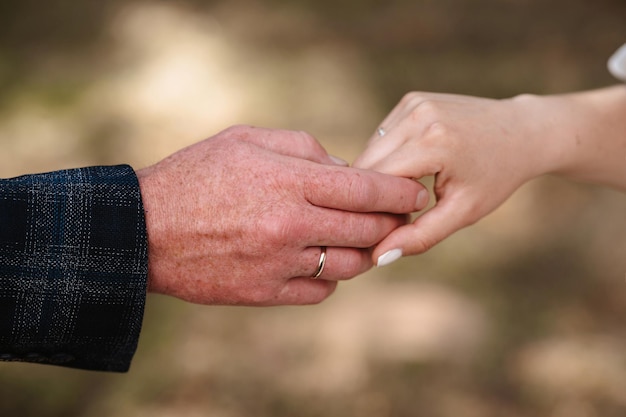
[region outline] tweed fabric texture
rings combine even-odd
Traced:
[[[44,363],[84,369],[123,372],[127,371],[137,346],[144,310],[147,282],[147,241],[145,219],[137,177],[131,167],[130,166],[90,167],[0,180],[0,360]]]

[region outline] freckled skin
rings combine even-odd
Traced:
[[[416,206],[416,195],[423,187],[410,180],[336,165],[316,140],[304,133],[236,126],[183,150],[138,173],[146,213],[149,241],[149,291],[171,295],[194,303],[245,305],[308,304],[321,302],[334,291],[338,281],[354,277],[371,267],[371,248],[394,229],[406,223],[406,214],[424,208]],[[326,267],[320,279],[311,280],[320,256],[320,246],[328,246]]]

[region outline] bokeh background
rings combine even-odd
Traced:
[[[609,417],[626,415],[626,196],[613,191],[546,177],[529,183],[495,213],[424,254],[345,282],[330,299],[318,306],[259,309],[197,306],[158,296],[149,296],[139,349],[129,374],[117,375],[24,364],[0,364],[0,416],[47,417],[65,416],[360,417],[502,417]],[[318,138],[330,152],[350,161],[356,157],[379,122],[405,92],[419,89],[502,98],[521,93],[551,94],[606,86],[615,82],[606,71],[606,58],[626,40],[626,0],[300,0],[146,1],[124,0],[1,0],[0,5],[0,177],[95,164],[129,163],[139,169],[182,147],[238,123],[307,130]]]

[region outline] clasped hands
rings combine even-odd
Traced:
[[[521,96],[505,100],[427,93],[412,93],[405,96],[374,133],[366,150],[351,167],[328,155],[319,143],[307,133],[236,126],[180,151],[149,168],[137,171],[146,213],[149,248],[149,290],[204,304],[257,305],[305,304],[318,303],[333,293],[338,281],[348,279],[368,270],[374,263],[382,266],[402,256],[422,253],[457,230],[472,224],[496,208],[526,181],[547,172],[626,189],[622,154],[610,149],[626,146],[623,130],[624,87],[620,86],[571,96]],[[429,192],[416,180],[428,175],[435,175],[433,190],[437,203],[410,224],[407,215],[427,207]],[[327,247],[324,269],[319,279],[311,279],[319,267],[321,247]],[[604,138],[605,147],[595,146],[593,138]]]
[[[422,209],[427,204],[428,194],[422,185],[412,180],[349,167],[330,157],[318,142],[306,133],[236,126],[178,152],[151,167],[137,171],[145,207],[149,247],[149,290],[197,303],[251,305],[307,304],[320,302],[331,294],[339,281],[358,275],[372,266],[371,249],[393,230],[406,223],[406,214]],[[325,268],[319,279],[311,279],[318,265],[321,247],[328,247]]]

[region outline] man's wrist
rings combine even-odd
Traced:
[[[154,281],[150,260],[153,257],[150,250],[153,245],[151,243],[151,237],[156,234],[157,229],[154,225],[155,217],[157,217],[154,206],[154,189],[152,186],[150,171],[151,173],[151,168],[145,168],[135,172],[137,176],[144,209],[144,215],[145,219],[148,244],[148,267],[147,288],[147,292],[154,292],[155,280]]]
[[[143,202],[146,224],[148,247],[148,267],[147,292],[165,294],[169,294],[169,285],[167,281],[168,273],[163,270],[167,268],[163,262],[163,257],[161,256],[162,248],[166,247],[166,241],[169,233],[168,228],[172,226],[176,219],[176,214],[167,209],[170,202],[164,197],[167,193],[167,184],[160,180],[156,168],[154,166],[142,169],[136,172]]]

